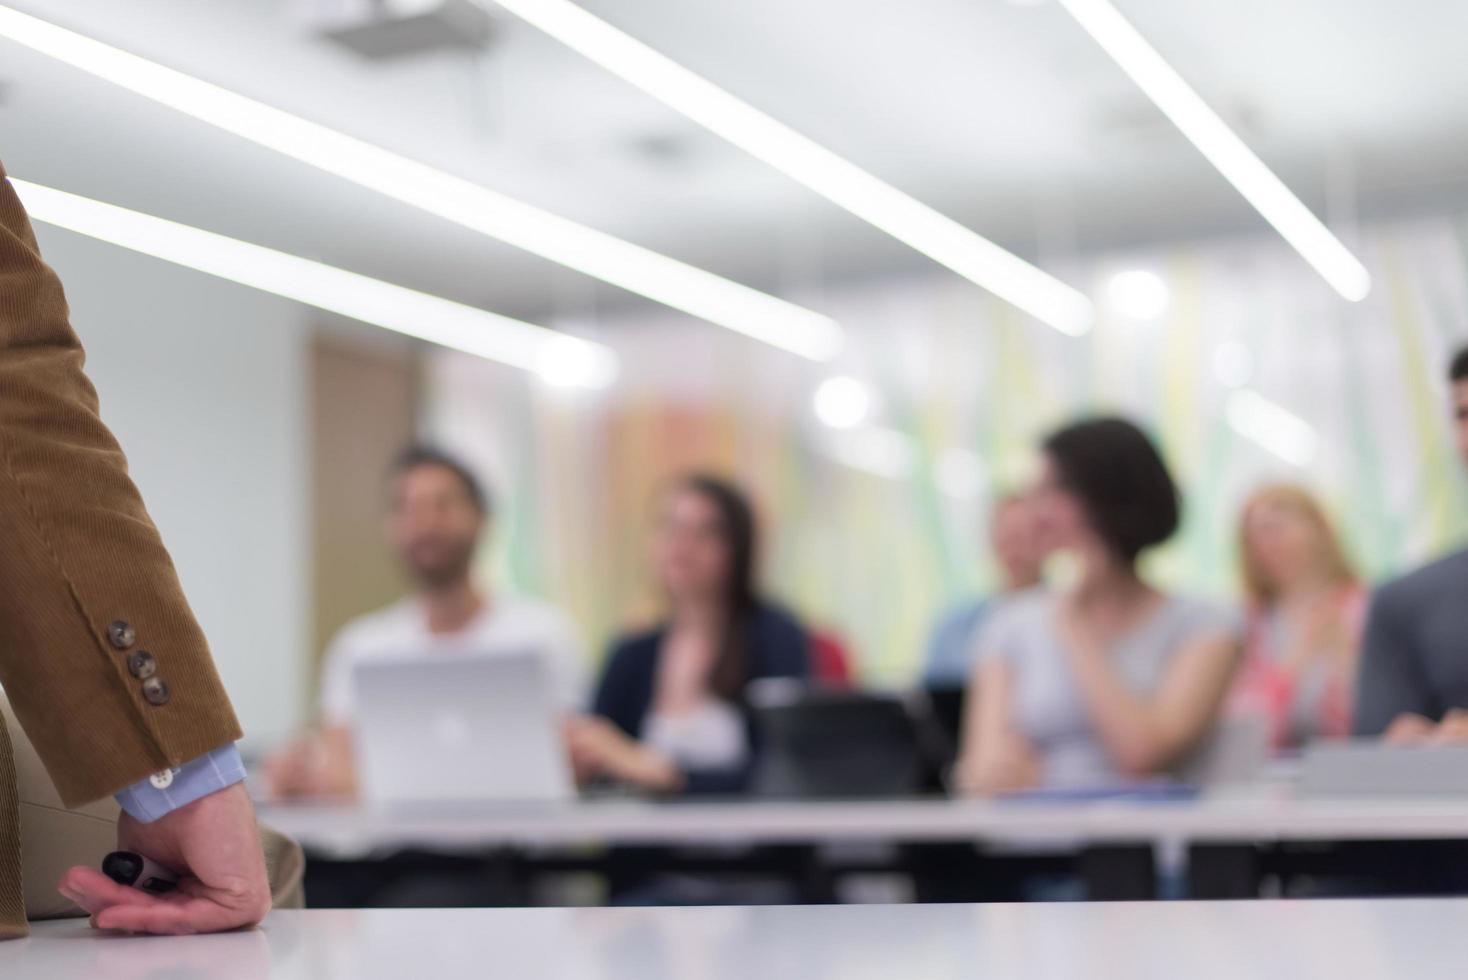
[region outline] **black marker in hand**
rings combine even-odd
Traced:
[[[114,881],[125,886],[132,886],[151,893],[159,894],[169,892],[177,886],[178,875],[142,855],[128,851],[114,851],[103,859],[101,871]]]

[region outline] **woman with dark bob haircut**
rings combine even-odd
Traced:
[[[1173,536],[1180,522],[1180,493],[1151,440],[1132,423],[1112,417],[1076,423],[1053,434],[1043,444],[1044,467],[1033,497],[1041,534],[1049,549],[1069,553],[1078,569],[1074,582],[1063,590],[1039,588],[1012,599],[992,616],[980,633],[957,782],[966,793],[999,793],[1039,786],[1086,787],[1175,772],[1210,730],[1228,690],[1238,655],[1237,631],[1227,615],[1205,603],[1160,592],[1139,576],[1138,557]]]

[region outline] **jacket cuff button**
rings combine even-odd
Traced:
[[[125,650],[133,646],[136,640],[136,632],[133,626],[126,621],[118,620],[110,624],[107,631],[109,641],[116,650]]]
[[[128,657],[127,666],[132,676],[141,680],[147,680],[155,675],[157,668],[157,664],[153,655],[146,651],[139,651]]]
[[[144,697],[151,705],[161,706],[169,702],[170,692],[167,683],[160,678],[152,677],[142,683],[142,692]]]

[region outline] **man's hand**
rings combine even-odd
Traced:
[[[1402,714],[1397,717],[1383,735],[1384,742],[1393,745],[1456,745],[1468,743],[1468,710],[1454,707],[1446,713],[1440,723],[1434,723],[1430,719],[1414,714]]]
[[[1404,713],[1397,716],[1383,734],[1383,741],[1389,745],[1407,745],[1424,743],[1431,738],[1437,727],[1430,719],[1414,713]]]
[[[159,896],[112,881],[98,869],[80,866],[69,869],[58,887],[62,894],[90,913],[97,928],[163,934],[217,932],[257,924],[270,909],[271,901],[262,848],[253,808],[242,784],[234,784],[144,825],[123,812],[118,820],[118,847],[147,856],[181,875],[177,890]]]
[[[1446,713],[1429,738],[1429,742],[1433,744],[1451,744],[1456,745],[1468,742],[1468,711],[1460,708],[1453,708]]]

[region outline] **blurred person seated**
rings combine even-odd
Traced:
[[[1229,705],[1232,714],[1265,719],[1275,750],[1297,749],[1316,739],[1347,737],[1351,731],[1353,688],[1368,595],[1347,560],[1336,531],[1318,502],[1301,487],[1281,484],[1260,488],[1245,502],[1240,521],[1240,552],[1247,602],[1244,662]]]
[[[1356,735],[1383,736],[1392,743],[1468,742],[1468,549],[1451,555],[1380,588],[1371,602],[1357,686]],[[1468,348],[1462,349],[1451,362],[1449,376],[1457,446],[1464,461],[1468,464]]]
[[[1069,554],[1077,564],[1076,584],[1062,591],[1037,589],[1010,600],[988,620],[978,638],[978,660],[965,720],[962,754],[954,773],[957,789],[970,793],[1000,793],[1036,787],[1098,787],[1175,771],[1208,734],[1225,699],[1239,657],[1236,629],[1225,614],[1206,603],[1160,592],[1138,576],[1138,556],[1174,535],[1180,520],[1180,495],[1161,457],[1142,430],[1122,419],[1097,419],[1062,428],[1044,443],[1044,471],[1033,497],[1043,548]]]
[[[986,617],[1004,597],[1015,595],[1038,586],[1046,553],[1040,546],[1034,508],[1023,494],[1010,494],[1000,499],[992,509],[989,522],[989,544],[1000,570],[1001,584],[998,594],[971,599],[943,615],[931,633],[923,674],[923,686],[929,689],[963,688],[971,674],[975,638]]]
[[[390,470],[390,506],[386,522],[386,539],[412,582],[413,593],[394,604],[351,621],[336,634],[325,655],[320,697],[321,730],[266,761],[269,786],[277,796],[351,796],[357,792],[352,735],[355,718],[354,667],[365,661],[377,658],[421,657],[426,661],[454,655],[519,654],[535,649],[547,657],[558,700],[569,713],[580,709],[584,698],[585,657],[570,619],[550,604],[482,588],[471,575],[473,556],[492,524],[492,507],[486,492],[468,467],[450,455],[429,447],[415,446],[404,451]]]
[[[623,636],[613,643],[593,701],[593,715],[569,726],[573,765],[581,781],[607,779],[658,793],[734,793],[745,789],[754,760],[755,746],[745,702],[748,685],[763,678],[788,678],[805,681],[811,676],[808,632],[789,614],[758,597],[755,584],[757,546],[754,513],[741,491],[711,475],[694,475],[679,480],[664,496],[653,545],[654,570],[667,604],[667,618],[652,630]]]

